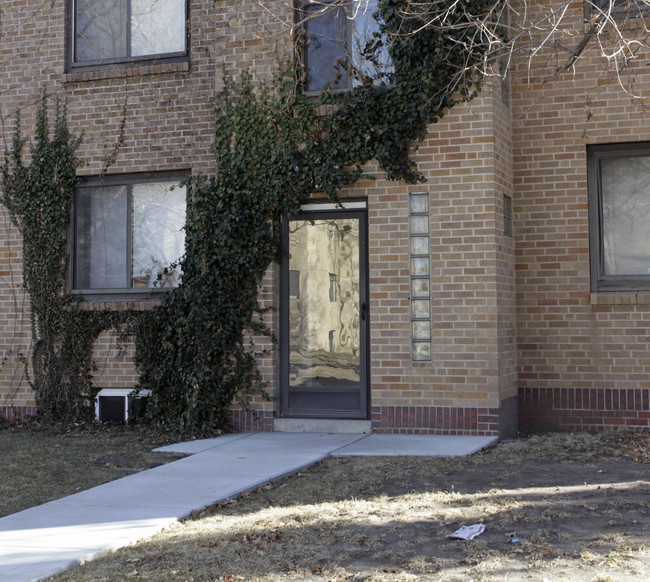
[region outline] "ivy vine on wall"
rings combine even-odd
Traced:
[[[255,87],[250,74],[243,74],[237,84],[224,72],[224,87],[217,100],[214,144],[215,172],[213,177],[194,176],[187,183],[186,253],[182,262],[183,280],[181,286],[164,296],[163,305],[147,314],[137,326],[137,354],[141,368],[141,386],[152,391],[149,413],[153,419],[190,434],[224,427],[227,411],[236,396],[245,401],[253,389],[264,389],[255,364],[253,337],[271,334],[262,319],[258,296],[260,284],[272,260],[280,257],[280,226],[283,218],[290,219],[313,192],[323,192],[336,201],[339,190],[361,178],[365,164],[375,158],[389,179],[413,183],[424,180],[409,154],[414,141],[423,140],[429,125],[440,118],[446,108],[475,96],[481,85],[472,65],[481,62],[482,53],[467,54],[463,46],[484,46],[488,43],[465,42],[482,31],[469,26],[442,32],[425,27],[426,11],[404,15],[405,0],[379,1],[383,32],[367,45],[364,57],[373,60],[387,37],[395,72],[380,79],[361,79],[361,85],[345,93],[324,92],[315,100],[301,94],[301,68],[291,64],[281,67],[272,84]],[[495,0],[464,2],[465,10],[490,13]]]
[[[379,0],[380,32],[365,48],[364,57],[373,61],[387,39],[394,70],[380,78],[359,78],[359,86],[344,93],[323,92],[317,99],[302,95],[300,60],[280,67],[272,83],[256,86],[250,74],[242,74],[237,82],[224,72],[223,89],[217,99],[214,142],[215,170],[212,176],[192,176],[187,182],[186,251],[181,263],[183,275],[181,285],[165,294],[159,307],[137,314],[85,311],[64,291],[67,262],[66,236],[75,184],[75,154],[80,138],[69,135],[64,108],[58,101],[53,138],[49,134],[46,98],[39,109],[31,165],[23,165],[24,141],[18,124],[12,147],[2,166],[2,200],[23,237],[24,285],[30,296],[33,343],[31,384],[35,391],[39,415],[61,419],[89,415],[96,392],[92,385],[90,367],[93,342],[100,332],[128,321],[136,340],[136,358],[141,370],[140,388],[151,389],[148,417],[189,435],[224,428],[228,408],[236,397],[246,403],[253,390],[265,390],[255,363],[254,337],[271,335],[258,300],[259,287],[271,262],[281,256],[280,233],[281,221],[295,216],[303,202],[314,192],[323,192],[336,201],[339,190],[361,178],[365,164],[375,158],[389,179],[413,183],[424,180],[410,154],[413,142],[424,139],[430,124],[438,121],[446,109],[477,94],[481,80],[474,71],[488,42],[475,42],[482,31],[469,23],[444,30],[426,26],[428,3],[412,3],[407,0]],[[496,0],[471,0],[461,3],[444,0],[440,9],[455,11],[459,22],[469,14],[492,14]]]
[[[6,152],[1,168],[2,202],[8,210],[12,221],[22,235],[23,267],[23,285],[29,296],[32,341],[31,360],[24,359],[27,376],[34,391],[38,415],[45,420],[70,421],[84,419],[94,415],[94,401],[97,391],[91,382],[92,349],[95,339],[102,331],[118,324],[124,317],[120,314],[79,310],[79,301],[65,293],[68,258],[66,234],[71,214],[74,188],[77,182],[75,152],[82,138],[72,136],[68,130],[65,106],[56,101],[54,129],[51,133],[48,121],[48,100],[44,94],[37,114],[35,136],[29,165],[25,165],[23,158],[27,140],[22,137],[19,116],[10,152]]]

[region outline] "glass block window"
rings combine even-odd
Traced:
[[[431,325],[430,247],[429,240],[429,197],[427,193],[410,194],[409,206],[410,222],[410,278],[411,356],[413,361],[430,361],[432,356]]]

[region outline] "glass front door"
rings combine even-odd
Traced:
[[[366,220],[365,211],[304,212],[285,226],[284,238],[286,254],[282,267],[282,327],[281,338],[282,360],[281,372],[282,412],[283,416],[341,418],[367,418],[367,333]]]

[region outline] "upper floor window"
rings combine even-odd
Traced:
[[[72,0],[71,62],[73,66],[127,62],[156,58],[185,56],[187,46],[186,19],[187,0]]]
[[[343,90],[358,86],[366,82],[389,82],[393,69],[386,40],[373,59],[365,59],[366,48],[379,38],[380,25],[377,0],[351,0],[346,4],[332,4],[325,0],[307,0],[303,5],[304,32],[303,59],[305,70],[305,79],[304,88],[307,93],[315,93],[327,88],[334,90]]]
[[[588,176],[590,211],[590,242],[592,290],[624,291],[629,290],[650,289],[650,143],[590,146],[588,150]]]
[[[178,185],[182,177],[141,175],[132,177],[124,176],[108,176],[101,180],[88,180],[78,187],[75,193],[72,232],[72,289],[87,293],[120,293],[178,286],[180,277],[179,267],[171,268],[181,257],[184,251],[184,232],[186,200],[185,188]]]
[[[585,16],[588,21],[591,14],[602,14],[609,15],[615,19],[634,18],[648,15],[650,8],[643,0],[585,0]]]

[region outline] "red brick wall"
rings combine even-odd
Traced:
[[[649,401],[650,391],[645,389],[563,388],[523,388],[520,392],[520,426],[522,430],[535,431],[572,431],[576,430],[593,431],[612,429],[650,429],[650,410]]]

